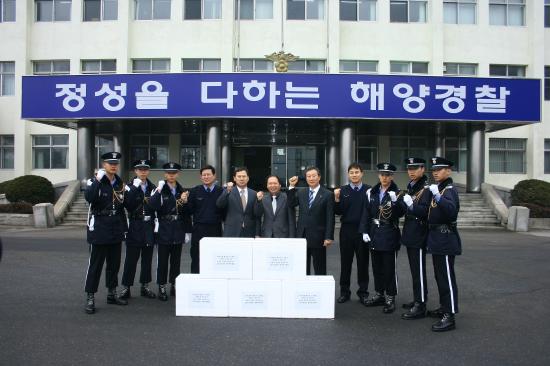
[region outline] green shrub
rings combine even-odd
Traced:
[[[54,203],[55,197],[55,191],[51,182],[46,178],[34,175],[26,175],[14,179],[10,181],[6,182],[5,189],[6,198],[12,203],[21,202],[26,202],[33,205],[39,203]]]
[[[32,204],[25,202],[16,202],[18,203],[0,204],[0,213],[11,213],[28,214],[32,214],[33,212]]]
[[[531,179],[529,180],[525,180],[518,182],[512,191],[511,191],[512,205],[528,207],[530,210],[530,217],[536,218],[545,217],[550,217],[550,182],[543,181],[541,180]]]

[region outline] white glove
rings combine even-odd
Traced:
[[[185,237],[184,242],[185,244],[189,244],[191,242],[191,238],[192,234],[190,233],[185,233]]]
[[[126,192],[130,191],[130,187],[127,185],[126,184],[125,189]]]
[[[403,200],[407,206],[407,207],[411,207],[413,205],[413,201],[412,197],[408,194],[406,194],[403,198]]]
[[[392,202],[396,202],[397,198],[396,193],[393,191],[389,191],[388,193]]]
[[[134,187],[139,188],[140,184],[141,184],[141,180],[139,178],[135,178],[133,181],[133,183]]]
[[[370,236],[366,233],[364,233],[362,237],[363,241],[366,243],[371,241]]]
[[[434,184],[433,184],[429,186],[429,188],[431,192],[433,195],[437,195],[439,194],[439,190],[438,185]]]
[[[102,181],[101,180],[105,175],[106,174],[105,169],[99,169],[97,172],[96,177],[98,181]]]
[[[165,184],[165,181],[164,180],[160,180],[158,183],[157,190],[160,192]]]

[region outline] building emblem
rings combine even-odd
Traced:
[[[280,52],[275,52],[269,55],[265,55],[265,59],[266,58],[274,62],[275,68],[277,72],[287,72],[288,70],[288,63],[296,60],[299,59],[299,56],[296,56],[290,53],[286,53],[283,51],[278,51]]]

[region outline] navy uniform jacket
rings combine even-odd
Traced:
[[[309,187],[304,189],[290,189],[287,194],[288,201],[291,208],[299,207],[298,223],[297,224],[296,237],[301,238],[306,238],[308,248],[322,248],[325,240],[334,240],[334,227],[335,223],[334,212],[334,197],[333,193],[324,187],[320,186],[310,209],[309,206]]]
[[[335,202],[334,210],[336,215],[341,215],[341,223],[354,225],[358,228],[367,197],[365,192],[371,187],[363,183],[360,190],[356,191],[349,184],[341,187],[340,198],[340,202]]]
[[[176,192],[175,197],[172,193],[168,184],[164,185],[160,193],[154,191],[150,198],[149,203],[152,209],[156,210],[159,223],[159,227],[156,239],[157,243],[161,245],[180,244],[184,243],[185,239],[185,233],[192,232],[190,216],[186,213],[180,200],[181,195],[184,191],[183,187],[176,181]]]
[[[88,219],[87,236],[87,243],[97,245],[119,243],[124,240],[124,236],[127,229],[126,217],[124,210],[124,199],[125,193],[124,184],[121,178],[116,174],[113,186],[106,175],[99,182],[95,177],[88,180],[85,196],[86,201],[90,203],[90,214]]]
[[[128,212],[129,224],[128,232],[126,236],[126,245],[131,246],[150,246],[154,244],[154,226],[156,215],[154,210],[149,203],[151,192],[157,188],[150,180],[147,180],[146,189],[144,193],[141,186],[137,188],[132,184],[127,184],[128,190],[126,191],[125,206]]]
[[[461,240],[456,227],[457,216],[460,209],[459,198],[457,190],[452,186],[453,180],[449,178],[438,185],[441,196],[439,203],[433,197],[429,211],[428,222],[429,228],[427,240],[427,249],[429,253],[439,255],[460,255],[462,251],[461,244]]]
[[[398,200],[399,204],[405,212],[405,220],[402,232],[401,243],[405,246],[413,248],[419,248],[424,249],[426,245],[427,229],[428,231],[427,220],[428,210],[430,205],[431,195],[427,183],[427,176],[422,176],[412,187],[409,182],[407,193],[413,198],[413,205],[409,209],[402,199]]]
[[[206,192],[206,191],[203,185],[197,185],[191,189],[189,194],[188,203],[184,205],[186,212],[193,216],[193,225],[202,224],[214,225],[222,223],[223,210],[217,207],[216,202],[222,192],[222,188],[214,184],[211,192]]]
[[[367,190],[367,198],[363,211],[359,227],[359,233],[369,233],[371,241],[367,243],[372,250],[381,251],[394,251],[399,249],[400,245],[400,232],[398,224],[400,217],[404,215],[405,211],[397,201],[392,203],[388,192],[393,191],[398,195],[398,189],[395,183],[391,182],[380,202],[379,196],[381,184],[379,183],[369,190]],[[381,211],[381,206],[388,214],[382,217]],[[379,220],[379,224],[375,223],[375,220]]]

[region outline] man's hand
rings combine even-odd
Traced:
[[[289,179],[289,187],[295,187],[298,182],[298,177],[296,176],[294,176]]]
[[[366,233],[365,232],[362,236],[363,241],[366,243],[370,242],[371,241],[370,236]]]
[[[397,198],[396,193],[393,191],[389,191],[388,193],[392,202],[396,202]]]
[[[231,192],[234,186],[234,183],[232,182],[228,182],[226,185],[227,192]]]
[[[257,194],[257,200],[260,201],[263,199],[264,195],[262,191],[258,191]]]
[[[403,200],[407,206],[407,207],[411,207],[413,205],[413,201],[412,197],[408,194],[406,194],[403,198]]]
[[[182,192],[182,193],[180,197],[183,203],[187,203],[188,202],[189,192],[190,191],[186,191]]]
[[[137,188],[139,188],[139,187],[141,184],[141,180],[139,178],[135,178],[133,181],[133,186]]]
[[[439,194],[439,190],[438,185],[434,184],[433,184],[429,186],[429,188],[431,192],[433,195],[437,195]]]
[[[333,241],[334,240],[326,239],[325,238],[323,245],[325,247],[330,247],[328,246],[332,245]]]
[[[162,191],[164,184],[165,186],[165,182],[164,180],[160,180],[158,183],[157,187],[157,191],[160,193]]]
[[[335,202],[339,202],[340,200],[341,189],[339,188],[338,188],[334,190],[334,194]]]
[[[102,181],[101,180],[105,175],[106,174],[105,169],[100,169],[97,171],[96,178],[98,181]]]

